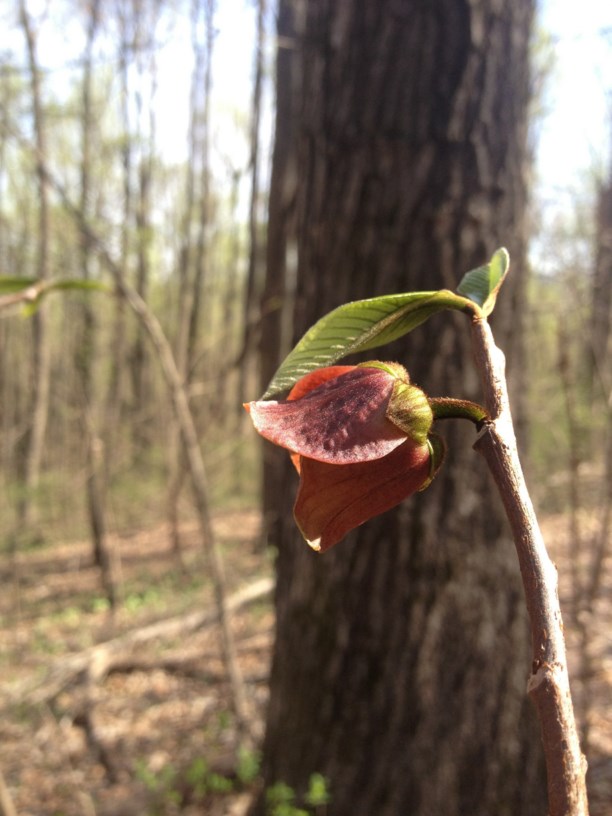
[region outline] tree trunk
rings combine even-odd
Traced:
[[[49,411],[50,357],[50,344],[48,340],[48,318],[46,304],[42,304],[33,317],[33,389],[32,416],[24,465],[24,495],[19,507],[19,521],[27,529],[34,521],[34,509],[32,492],[38,487]],[[46,128],[42,101],[40,69],[38,65],[36,37],[25,1],[21,0],[20,17],[27,45],[33,108],[39,205],[38,241],[36,275],[42,281],[49,277],[50,252],[50,223],[48,183],[43,168],[46,157]]]
[[[446,463],[431,488],[362,527],[325,556],[312,553],[300,539],[290,514],[297,482],[287,461],[276,499],[283,515],[275,536],[278,547],[277,630],[263,763],[265,787],[282,780],[302,796],[313,773],[327,777],[333,816],[461,815],[540,816],[546,810],[542,760],[535,715],[525,697],[530,655],[524,601],[511,536],[482,461],[472,452],[473,430],[448,422],[441,430],[450,446]],[[456,286],[463,272],[484,262],[501,243],[509,246],[516,274],[522,269],[529,30],[533,11],[531,0],[507,4],[446,1],[439,3],[308,0],[303,35],[303,76],[296,132],[298,148],[298,277],[294,318],[295,340],[320,316],[344,301],[386,293]],[[471,359],[469,325],[459,316],[443,315],[425,324],[400,345],[376,353],[380,359],[399,359],[428,394],[479,399],[478,379]],[[521,299],[522,274],[517,274],[497,309],[505,311]],[[509,363],[519,360],[520,333],[515,330]],[[510,320],[501,320],[495,334],[503,348]],[[264,813],[264,794],[252,812]]]
[[[261,260],[259,246],[260,219],[259,214],[260,191],[259,186],[260,140],[262,93],[263,73],[265,0],[257,0],[257,18],[255,52],[255,66],[250,127],[250,171],[251,185],[248,222],[249,228],[249,252],[245,291],[243,333],[243,348],[241,352],[238,403],[240,407],[246,399],[246,389],[248,381],[248,373],[252,366],[254,341],[257,335],[255,329],[261,316],[259,300],[262,288],[261,281]]]
[[[123,194],[120,245],[120,262],[121,273],[126,279],[129,275],[131,252],[131,237],[134,212],[133,167],[133,149],[130,122],[129,75],[130,69],[131,39],[127,9],[118,4],[117,10],[120,35],[120,43],[118,56],[121,93],[121,123],[122,127],[121,154]],[[109,351],[110,365],[110,375],[105,408],[104,439],[106,449],[114,452],[124,447],[121,443],[121,432],[125,415],[126,373],[128,368],[127,339],[127,324],[125,302],[123,298],[117,296],[114,305],[115,310]],[[107,480],[111,477],[110,467],[111,459],[107,457]]]
[[[292,308],[290,272],[289,250],[295,246],[295,211],[297,176],[294,129],[296,116],[296,98],[294,87],[300,77],[295,35],[295,14],[293,0],[279,0],[277,26],[278,46],[276,68],[276,114],[272,171],[270,187],[266,259],[266,274],[260,309],[261,333],[259,347],[260,369],[260,393],[264,392],[280,362],[290,349],[284,318]],[[280,522],[279,508],[276,499],[283,474],[284,455],[280,449],[266,444],[262,449],[263,465],[263,506],[265,510],[263,521],[262,541],[278,539],[273,529]]]
[[[75,362],[80,384],[84,427],[87,505],[93,549],[94,561],[100,570],[103,588],[111,608],[115,609],[117,599],[113,570],[112,554],[106,533],[105,482],[104,446],[98,430],[93,404],[95,400],[93,371],[96,324],[93,306],[89,298],[84,298],[82,305],[81,341],[78,345]],[[93,0],[89,12],[83,82],[81,137],[81,194],[80,206],[85,219],[92,220],[91,201],[91,173],[93,126],[92,98],[92,51],[99,22],[100,0]],[[81,238],[81,268],[84,279],[92,279],[92,254],[89,240],[84,234]]]
[[[208,0],[202,0],[193,4],[191,11],[191,26],[194,63],[190,99],[189,158],[186,174],[185,201],[181,227],[182,231],[178,259],[178,314],[175,347],[176,362],[183,383],[187,387],[192,378],[195,361],[204,280],[207,257],[207,243],[206,234],[209,224],[210,192],[209,188],[210,118],[210,105],[214,13],[214,4]],[[181,443],[179,426],[173,418],[168,434],[168,450],[169,472],[167,505],[170,536],[174,553],[181,563],[180,517],[179,501],[185,479],[187,465]],[[195,217],[197,216],[197,235],[194,239]]]
[[[591,400],[601,392],[602,388],[606,393],[605,372],[609,371],[609,356],[611,352],[612,302],[612,164],[607,178],[600,182],[597,193],[595,250],[595,259],[592,286],[592,300],[590,328],[590,348],[587,357],[587,367],[589,394]]]
[[[204,0],[201,10],[205,28],[205,58],[203,66],[203,87],[200,91],[201,108],[198,112],[200,135],[199,149],[201,150],[199,187],[197,193],[198,199],[196,208],[198,217],[197,234],[195,244],[191,307],[188,325],[187,360],[187,379],[191,379],[196,362],[196,348],[204,297],[204,286],[208,271],[209,253],[207,233],[210,226],[210,208],[211,204],[210,187],[210,143],[211,139],[210,124],[210,104],[212,80],[212,60],[214,41],[214,20],[215,4],[210,0]]]
[[[129,15],[134,65],[135,140],[134,144],[136,171],[135,185],[137,190],[134,212],[135,224],[135,289],[144,300],[148,301],[151,271],[152,197],[156,130],[155,99],[157,91],[157,73],[155,47],[155,36],[160,8],[159,3],[144,4],[136,2],[131,5]],[[152,394],[146,349],[146,335],[142,326],[137,324],[130,354],[130,371],[132,388],[134,421],[133,430],[134,449],[136,461],[142,462],[152,444]]]

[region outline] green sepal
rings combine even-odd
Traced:
[[[430,469],[429,476],[425,483],[419,488],[419,492],[425,490],[431,483],[437,474],[445,458],[446,452],[446,444],[442,437],[432,432],[427,441],[430,452]]]
[[[408,437],[416,443],[421,444],[425,443],[433,422],[433,413],[427,397],[421,389],[407,382],[397,379],[386,412],[386,418],[405,432]]]
[[[392,362],[368,361],[358,365],[357,368],[376,368],[381,369],[395,378],[395,382],[392,393],[386,412],[386,418],[403,431],[411,439],[416,443],[422,444],[426,441],[433,422],[434,416],[428,398],[420,388],[411,384],[408,372],[401,364]]]

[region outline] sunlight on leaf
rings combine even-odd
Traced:
[[[36,278],[0,275],[0,294],[11,294],[27,288],[37,282]]]
[[[471,307],[470,301],[447,290],[388,295],[344,304],[320,319],[302,338],[278,369],[263,397],[266,399],[293,386],[299,379],[318,368],[331,365],[347,355],[375,348],[391,342],[403,336],[424,322],[432,315],[445,309],[465,310]]]
[[[45,296],[54,291],[97,291],[110,293],[113,289],[103,282],[79,279],[58,279],[50,281],[40,288],[37,295],[34,299],[25,302],[21,310],[22,316],[26,317],[30,317],[38,311]],[[40,283],[36,278],[31,282],[35,285]]]
[[[491,314],[494,308],[498,292],[508,272],[510,263],[509,255],[505,247],[496,251],[488,264],[469,271],[464,276],[458,288],[460,294],[476,303],[480,308],[485,317]]]
[[[60,280],[51,281],[48,287],[46,287],[45,292],[57,290],[66,291],[68,290],[73,291],[79,290],[84,291],[99,291],[108,293],[112,291],[112,287],[99,281],[72,279],[62,279]]]

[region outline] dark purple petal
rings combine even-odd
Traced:
[[[300,455],[323,462],[345,464],[375,460],[385,456],[400,445],[407,435],[385,417],[396,379],[390,373],[378,368],[355,367],[345,373],[328,380],[299,398],[282,401],[260,401],[250,403],[248,409],[255,427],[265,438]]]

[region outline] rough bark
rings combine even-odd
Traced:
[[[290,512],[296,486],[287,463],[280,489],[283,513],[278,532],[277,635],[263,763],[266,786],[282,780],[302,794],[313,772],[328,777],[333,816],[397,816],[542,814],[545,810],[543,767],[536,720],[525,693],[531,655],[523,597],[511,537],[483,464],[471,449],[473,430],[447,423],[442,430],[450,447],[446,464],[432,486],[397,509],[369,523],[323,557],[310,552],[296,532]],[[393,2],[311,0],[307,3],[302,58],[304,71],[298,122],[298,277],[294,323],[296,340],[317,318],[341,302],[383,293],[455,286],[463,272],[484,262],[498,245],[508,245],[517,273],[500,309],[521,298],[528,82],[527,53],[533,3]],[[469,326],[444,314],[413,333],[401,346],[379,352],[386,359],[399,359],[428,394],[479,399],[478,378],[471,359]],[[496,334],[501,347],[507,348],[509,321],[499,321]],[[520,333],[514,330],[509,366],[519,359]],[[264,813],[263,796],[253,812]]]

